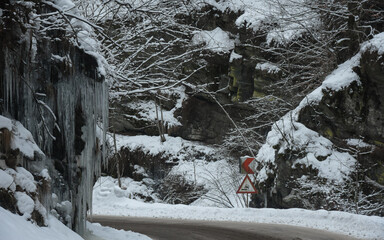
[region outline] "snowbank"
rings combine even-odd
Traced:
[[[283,210],[279,209],[229,208],[204,207],[181,205],[172,205],[156,203],[151,204],[125,198],[121,198],[117,201],[102,201],[94,200],[93,214],[102,215],[163,218],[197,220],[216,221],[229,221],[242,222],[282,224],[305,227],[329,231],[366,239],[383,239],[384,233],[384,218],[380,217],[359,215],[342,212],[320,210],[315,211],[300,209],[289,209]]]
[[[93,198],[96,199],[96,202],[103,202],[105,201],[110,202],[119,201],[119,199],[124,198],[137,199],[135,200],[144,201],[140,199],[149,197],[155,201],[159,201],[158,197],[150,186],[154,184],[153,180],[149,178],[144,178],[142,182],[135,181],[130,178],[121,178],[121,184],[122,188],[118,188],[118,180],[108,176],[109,177],[100,177],[96,182],[93,189]]]
[[[67,239],[76,240],[85,240],[55,218],[51,216],[48,217],[48,227],[40,227],[30,222],[25,220],[23,216],[16,215],[0,207],[0,238],[6,240],[19,240],[23,239],[34,240],[69,240]],[[90,240],[96,239],[99,240],[150,240],[147,236],[129,231],[118,230],[108,227],[104,227],[99,224],[91,223],[87,223],[87,228],[89,232],[86,234],[85,239]]]
[[[31,240],[53,240],[51,239],[60,240],[83,240],[80,236],[72,231],[60,222],[54,217],[48,217],[48,227],[40,227],[30,222],[25,220],[23,216],[15,215],[4,209],[0,207],[0,227],[1,239],[12,240],[28,239]]]
[[[152,239],[142,234],[136,233],[131,231],[119,230],[109,227],[104,227],[97,223],[91,223],[87,222],[87,228],[89,232],[88,233],[85,238],[85,239],[90,240],[104,240],[149,240]]]

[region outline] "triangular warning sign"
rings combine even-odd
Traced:
[[[257,191],[254,185],[248,175],[246,175],[244,179],[236,193],[257,193]]]

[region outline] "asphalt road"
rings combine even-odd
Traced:
[[[319,230],[285,225],[248,223],[228,222],[195,221],[189,220],[179,220],[152,218],[121,217],[109,216],[93,216],[92,222],[98,222],[103,225],[112,227],[118,229],[130,230],[136,232],[144,234],[155,240],[244,240],[331,240],[351,240],[355,238]]]

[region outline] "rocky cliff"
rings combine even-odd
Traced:
[[[383,172],[383,118],[382,91],[384,67],[383,58],[383,53],[384,34],[377,34],[372,40],[362,44],[360,52],[352,58],[338,67],[332,74],[327,77],[321,86],[306,97],[298,107],[273,125],[272,130],[268,135],[266,144],[262,147],[257,157],[259,164],[259,173],[256,178],[260,187],[268,197],[265,199],[260,196],[256,198],[256,203],[260,206],[281,207],[286,208],[295,207],[318,208],[352,211],[357,213],[383,215]]]
[[[0,5],[0,56],[0,114],[21,122],[30,131],[37,144],[44,153],[27,156],[23,155],[21,151],[17,152],[17,162],[7,167],[22,166],[37,176],[42,169],[47,169],[51,177],[50,186],[40,193],[46,199],[44,203],[48,209],[55,208],[65,201],[70,201],[66,211],[55,210],[63,215],[63,219],[71,227],[81,234],[84,232],[86,212],[91,207],[92,187],[95,177],[99,175],[103,156],[101,147],[105,139],[102,132],[106,129],[108,102],[107,90],[100,58],[95,51],[95,43],[89,38],[90,30],[84,22],[72,17],[74,13],[66,11],[72,7],[70,1],[2,1]],[[16,158],[8,154],[4,154],[7,163],[11,161],[7,158]]]

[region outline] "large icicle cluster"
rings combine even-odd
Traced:
[[[85,227],[87,208],[91,208],[94,177],[100,175],[102,160],[105,153],[104,147],[105,137],[103,131],[107,129],[108,119],[108,88],[105,81],[104,61],[97,52],[97,43],[91,39],[92,30],[81,16],[71,17],[79,13],[74,10],[74,5],[70,0],[64,1],[44,1],[37,3],[25,1],[21,2],[9,1],[0,5],[2,16],[1,25],[7,27],[0,35],[0,73],[1,77],[0,88],[0,113],[20,121],[31,133],[40,149],[45,153],[45,157],[38,157],[31,154],[24,154],[29,160],[24,163],[26,168],[32,168],[36,171],[48,168],[52,179],[52,192],[56,194],[59,201],[69,200],[72,204],[72,227],[82,235]],[[13,21],[12,26],[7,20]],[[12,12],[21,13],[13,15]],[[70,20],[70,25],[65,21]],[[19,148],[22,152],[26,149]]]

